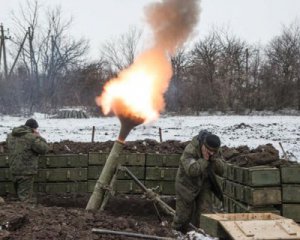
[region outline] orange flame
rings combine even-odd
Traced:
[[[116,116],[134,119],[139,119],[139,122],[149,122],[158,118],[160,112],[163,111],[165,105],[163,95],[167,89],[172,75],[172,67],[163,49],[154,48],[145,52],[140,56],[136,60],[130,67],[122,71],[117,78],[111,79],[104,87],[102,95],[96,98],[97,105],[101,106],[103,113],[107,115],[108,113],[113,112]]]

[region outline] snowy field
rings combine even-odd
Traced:
[[[285,151],[291,156],[291,160],[296,160],[300,161],[300,116],[236,116],[162,116],[155,122],[151,124],[139,126],[132,130],[127,139],[129,141],[140,140],[148,138],[159,141],[159,128],[161,128],[163,141],[170,140],[188,141],[202,129],[206,129],[220,136],[223,144],[231,147],[243,145],[247,145],[251,148],[254,148],[261,144],[265,144],[270,143],[282,153],[279,142],[281,142]],[[92,127],[95,126],[95,141],[101,142],[116,139],[118,135],[120,126],[118,119],[114,117],[104,117],[84,119],[51,119],[42,114],[35,114],[33,117],[37,120],[40,126],[39,130],[42,136],[46,138],[48,142],[55,142],[63,140],[79,141],[86,142],[91,141],[92,131]],[[13,127],[24,124],[27,118],[23,118],[6,116],[0,116],[0,141],[5,141],[7,133],[9,133]]]

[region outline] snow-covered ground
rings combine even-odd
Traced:
[[[254,148],[261,144],[271,143],[282,153],[279,142],[281,142],[285,151],[295,157],[291,159],[300,161],[300,116],[235,116],[162,116],[155,122],[151,124],[139,126],[132,130],[127,139],[129,141],[140,140],[148,138],[159,141],[159,128],[162,128],[162,136],[163,140],[173,140],[188,141],[202,129],[206,129],[220,136],[223,144],[230,147],[244,145]],[[42,114],[35,114],[33,117],[37,120],[40,126],[39,130],[42,136],[50,142],[65,140],[80,141],[86,142],[91,141],[92,131],[92,127],[95,126],[95,140],[100,142],[110,140],[115,140],[118,136],[120,125],[118,119],[114,117],[104,117],[85,119],[51,119]],[[7,133],[9,133],[13,127],[25,124],[26,118],[6,116],[0,116],[0,141],[5,141]]]

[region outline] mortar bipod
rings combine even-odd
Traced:
[[[158,203],[163,210],[168,214],[174,217],[175,215],[175,210],[162,200],[158,194],[153,191],[153,190],[148,188],[131,172],[127,167],[123,166],[119,166],[118,169],[127,173],[127,175],[131,177],[138,186],[142,189],[145,194],[147,198],[155,203]],[[199,228],[198,228],[191,223],[189,223],[189,226],[195,231],[204,235],[204,236],[208,236],[207,235],[203,229]],[[160,218],[160,215],[157,216]]]

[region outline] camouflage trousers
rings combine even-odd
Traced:
[[[13,175],[13,181],[15,190],[20,201],[33,202],[34,202],[33,193],[33,187],[34,179],[34,175],[23,175],[21,176]]]
[[[176,212],[173,220],[172,227],[174,229],[183,233],[187,232],[189,227],[189,223],[192,223],[194,226],[199,227],[200,223],[200,217],[202,213],[212,213],[212,193],[211,189],[207,186],[206,187],[205,185],[196,198],[193,202],[187,202],[178,194],[176,194]]]

